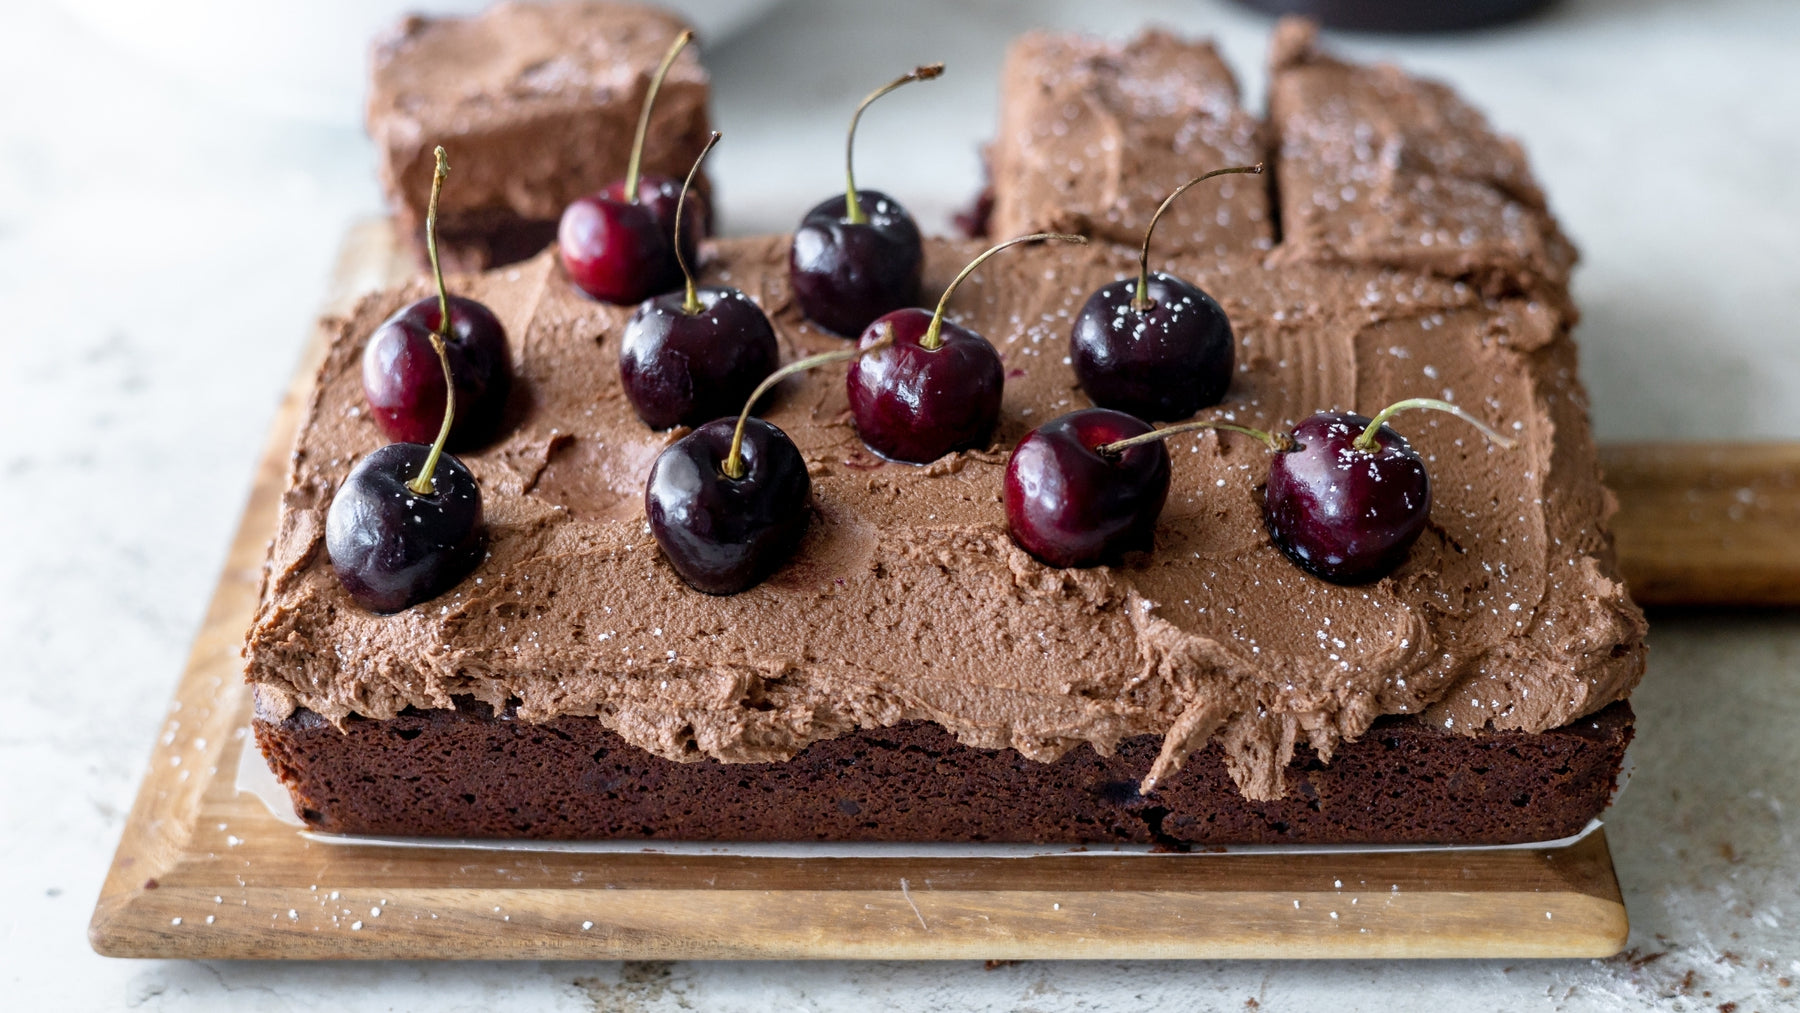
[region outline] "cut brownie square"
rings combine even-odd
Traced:
[[[1470,281],[1490,294],[1530,293],[1554,299],[1567,310],[1566,285],[1577,253],[1559,229],[1516,141],[1494,134],[1481,114],[1442,84],[1414,77],[1391,65],[1359,66],[1320,53],[1312,23],[1290,18],[1279,25],[1271,53],[1270,126],[1274,136],[1282,260],[1335,260],[1412,269]]]
[[[1210,42],[1183,40],[1161,31],[1149,31],[1120,46],[1075,35],[1033,32],[1012,45],[1003,72],[999,129],[988,156],[994,198],[988,231],[997,238],[1039,231],[1076,232],[1136,247],[1155,209],[1175,186],[1212,169],[1256,163],[1264,158],[1258,121],[1240,109],[1236,82]],[[1255,177],[1223,177],[1174,205],[1158,225],[1156,248],[1161,254],[1266,250],[1272,238],[1266,183]]]
[[[447,147],[454,173],[440,200],[440,240],[453,268],[473,270],[530,257],[554,239],[558,219],[569,201],[623,178],[649,78],[684,24],[670,13],[631,4],[563,1],[548,3],[504,3],[469,19],[409,17],[375,46],[366,127],[377,148],[380,178],[402,234],[421,240],[437,145]],[[644,172],[683,177],[709,137],[708,77],[689,48],[674,64],[658,96],[644,153]]]

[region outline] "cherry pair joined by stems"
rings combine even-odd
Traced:
[[[675,219],[683,186],[675,179],[641,173],[642,157],[655,99],[677,56],[693,38],[693,31],[683,31],[674,41],[651,78],[642,107],[625,179],[569,204],[558,225],[559,255],[568,277],[577,287],[595,299],[626,306],[681,285],[680,254],[692,261],[699,237],[706,234],[709,215],[702,198],[692,198],[696,206],[685,228],[678,228]]]
[[[1317,412],[1282,436],[1210,419],[1153,430],[1134,417],[1105,409],[1089,409],[1061,417],[1025,436],[1009,460],[1004,486],[1009,531],[1020,546],[1049,565],[1070,567],[1115,562],[1124,552],[1146,548],[1167,494],[1169,460],[1161,442],[1176,434],[1207,429],[1235,431],[1257,437],[1273,451],[1262,510],[1272,540],[1298,567],[1340,585],[1367,583],[1388,575],[1403,562],[1427,521],[1431,503],[1430,479],[1423,462],[1408,441],[1385,423],[1402,410],[1427,409],[1447,412],[1470,423],[1503,449],[1514,443],[1456,405],[1421,397],[1395,402],[1372,419],[1350,412]]]
[[[436,231],[438,196],[449,168],[443,147],[438,148],[426,229],[428,250],[438,291],[435,317],[411,314],[417,304],[384,325],[371,340],[371,348],[386,334],[399,334],[409,342],[421,336],[434,353],[441,376],[441,415],[434,443],[393,442],[373,452],[355,466],[337,489],[327,513],[325,539],[332,566],[343,587],[361,607],[386,615],[436,597],[460,581],[483,559],[486,537],[480,489],[469,469],[444,450],[455,432],[460,384],[454,373],[451,349],[457,340],[457,311],[446,291],[438,258]],[[466,301],[491,320],[493,316],[477,303]],[[435,329],[426,329],[419,321],[434,319]],[[501,355],[505,355],[504,336],[499,337]],[[365,385],[369,375],[365,356]]]
[[[917,308],[900,309],[879,317],[863,331],[859,343],[866,352],[885,344],[878,353],[856,359],[846,374],[847,394],[857,431],[868,447],[885,458],[910,463],[929,463],[953,451],[985,447],[998,422],[1005,374],[997,349],[980,334],[944,319],[948,304],[957,287],[980,265],[1000,251],[1025,242],[1049,240],[1086,244],[1081,236],[1044,233],[1014,238],[990,248],[975,258],[946,287],[933,313]]]
[[[1260,164],[1210,171],[1175,188],[1155,211],[1144,234],[1136,279],[1120,279],[1093,292],[1075,319],[1071,332],[1071,363],[1080,384],[1096,406],[1122,411],[1149,421],[1170,421],[1187,418],[1202,408],[1216,404],[1225,396],[1235,368],[1235,339],[1227,314],[1209,294],[1183,279],[1148,269],[1150,240],[1158,221],[1179,196],[1198,183],[1226,174],[1260,174],[1264,168]]]
[[[936,79],[944,71],[941,63],[916,68],[865,97],[852,115],[846,143],[846,192],[823,201],[807,212],[795,232],[789,257],[790,283],[796,301],[806,317],[827,330],[846,337],[859,334],[877,317],[913,303],[918,297],[923,261],[922,241],[917,225],[905,208],[882,192],[856,189],[853,165],[855,133],[862,113],[873,101],[910,82]]]
[[[696,286],[685,255],[676,250],[685,288],[644,301],[628,321],[621,336],[620,365],[622,388],[642,421],[657,430],[677,425],[695,426],[735,410],[755,386],[779,366],[779,350],[776,335],[763,310],[739,289],[720,286]],[[679,227],[694,178],[707,154],[722,136],[714,131],[689,173],[677,201],[676,220]]]

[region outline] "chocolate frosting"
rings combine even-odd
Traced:
[[[988,232],[999,237],[1042,231],[1075,232],[1136,246],[1156,207],[1172,189],[1205,171],[1264,160],[1261,124],[1239,107],[1237,82],[1210,42],[1184,40],[1154,29],[1120,46],[1076,35],[1031,32],[1012,45],[1003,73],[1000,123],[987,157],[995,195]],[[1162,253],[1248,251],[1269,248],[1274,232],[1263,180],[1229,175],[1178,201],[1159,222],[1155,248]]]
[[[1314,24],[1290,17],[1278,25],[1271,52],[1270,121],[1277,135],[1283,258],[1379,263],[1465,278],[1498,295],[1524,291],[1572,310],[1565,290],[1577,252],[1560,231],[1530,173],[1525,153],[1514,140],[1492,133],[1482,115],[1445,85],[1412,76],[1391,65],[1357,66],[1320,52]]]
[[[1411,412],[1396,421],[1434,475],[1432,523],[1397,573],[1367,587],[1331,586],[1298,570],[1268,541],[1259,510],[1269,451],[1245,436],[1212,433],[1171,440],[1173,482],[1153,550],[1095,570],[1049,569],[1015,547],[1006,534],[1000,488],[1007,450],[1037,422],[1087,405],[1066,361],[1070,321],[1089,292],[1134,270],[1135,249],[1118,244],[1026,246],[995,257],[958,290],[950,314],[995,342],[1008,371],[1001,425],[989,447],[918,466],[883,462],[863,448],[848,417],[842,364],[787,380],[762,413],[793,437],[813,473],[812,528],[791,562],[763,584],[730,598],[690,590],[663,560],[643,521],[643,481],[653,458],[679,432],[651,432],[638,421],[619,387],[617,340],[631,310],[590,302],[571,287],[550,253],[508,269],[455,280],[453,290],[488,303],[513,338],[517,377],[512,429],[494,446],[462,458],[482,482],[492,537],[489,558],[452,593],[389,618],[360,611],[337,584],[322,546],[323,517],[339,480],[383,440],[363,410],[357,366],[362,342],[389,312],[426,291],[420,283],[367,297],[350,317],[325,321],[331,346],[300,433],[246,659],[271,718],[303,706],[337,722],[476,698],[530,721],[590,714],[631,743],[672,760],[781,761],[815,740],[908,720],[935,721],[967,744],[1049,761],[1084,742],[1106,754],[1126,736],[1161,735],[1164,747],[1144,778],[1147,791],[1209,740],[1221,743],[1230,774],[1249,798],[1280,797],[1283,769],[1302,740],[1324,756],[1384,714],[1414,714],[1452,731],[1552,729],[1625,696],[1643,672],[1643,619],[1617,578],[1605,524],[1613,505],[1601,484],[1566,313],[1558,301],[1471,285],[1460,262],[1391,264],[1353,248],[1329,256],[1262,250],[1254,230],[1183,243],[1155,263],[1217,297],[1237,330],[1239,372],[1224,402],[1207,416],[1282,429],[1317,409],[1373,410],[1406,396],[1448,397],[1510,431],[1520,446],[1503,451],[1451,417]],[[703,282],[739,286],[771,314],[786,360],[843,344],[803,322],[787,287],[787,236],[711,242]],[[934,293],[980,249],[974,243],[927,241],[925,292]],[[1327,179],[1281,165],[1282,179]],[[1283,205],[1309,197],[1283,186]],[[1135,197],[1125,216],[1149,214]]]
[[[617,341],[629,311],[587,301],[564,280],[551,255],[455,286],[495,308],[515,341],[524,418],[498,446],[464,458],[486,490],[492,555],[452,594],[389,618],[358,610],[336,583],[322,549],[323,514],[342,475],[383,440],[361,408],[357,353],[372,327],[423,287],[370,296],[350,319],[328,321],[333,343],[302,433],[249,653],[250,678],[333,720],[449,705],[462,694],[499,706],[516,698],[522,719],[592,713],[631,743],[671,759],[784,760],[812,740],[909,719],[932,719],[976,747],[1011,747],[1045,761],[1084,741],[1105,752],[1131,734],[1166,737],[1152,780],[1217,734],[1246,795],[1277,797],[1281,771],[1301,737],[1324,753],[1384,713],[1424,712],[1447,727],[1549,729],[1623,696],[1641,673],[1642,620],[1614,575],[1601,522],[1607,513],[1567,335],[1553,311],[1518,300],[1489,300],[1457,283],[1364,268],[1296,265],[1268,269],[1245,257],[1181,259],[1168,265],[1220,297],[1239,330],[1241,372],[1218,416],[1261,427],[1283,426],[1318,408],[1366,408],[1412,394],[1450,395],[1515,431],[1521,448],[1503,452],[1453,419],[1415,414],[1399,422],[1435,474],[1434,524],[1398,574],[1366,588],[1333,587],[1297,571],[1267,540],[1257,504],[1268,453],[1252,439],[1212,435],[1175,440],[1173,486],[1154,549],[1114,568],[1066,571],[1041,566],[1009,542],[999,495],[1006,450],[1035,422],[1086,404],[1063,361],[1069,319],[1089,290],[1130,271],[1129,249],[1040,247],[993,260],[957,293],[955,317],[995,341],[1009,370],[1002,427],[991,447],[919,467],[881,462],[863,449],[847,417],[841,365],[789,380],[765,415],[793,436],[814,473],[813,528],[790,565],[753,590],[722,599],[689,590],[661,558],[641,515],[644,474],[671,434],[646,430],[618,386]],[[706,281],[740,286],[771,312],[787,358],[842,345],[800,321],[786,284],[784,236],[713,243]],[[928,243],[927,284],[940,287],[976,246]]]

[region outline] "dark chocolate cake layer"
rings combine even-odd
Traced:
[[[631,746],[591,718],[565,717],[534,724],[466,698],[453,710],[408,711],[387,720],[350,719],[342,732],[309,710],[254,724],[258,742],[294,795],[296,811],[312,828],[333,833],[480,838],[813,841],[1232,844],[1265,843],[1500,844],[1550,840],[1575,834],[1607,805],[1634,725],[1626,701],[1544,734],[1500,731],[1469,737],[1446,733],[1414,718],[1383,718],[1357,742],[1340,746],[1326,765],[1305,745],[1285,773],[1285,798],[1250,802],[1239,795],[1216,744],[1196,754],[1182,775],[1148,798],[1137,793],[1137,779],[1161,746],[1154,735],[1128,739],[1109,757],[1084,747],[1044,764],[1013,751],[972,749],[930,722],[909,722],[813,743],[788,762],[748,764],[668,761]]]

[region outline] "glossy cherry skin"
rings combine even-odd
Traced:
[[[682,187],[682,179],[645,173],[640,175],[638,202],[646,208],[670,241],[674,241],[676,212]],[[691,265],[697,264],[698,241],[711,234],[710,206],[705,195],[697,191],[689,192],[686,209],[683,215],[684,229],[682,252]],[[599,194],[604,198],[621,203],[628,203],[625,181],[621,179],[605,187]]]
[[[714,595],[731,595],[757,584],[791,557],[809,522],[810,479],[803,457],[788,436],[772,424],[754,417],[747,420],[741,451],[746,473],[737,480],[724,475],[723,465],[730,449],[736,418],[723,418],[704,424],[665,449],[654,462],[646,485],[645,508],[652,534],[676,572],[694,589]]]
[[[431,295],[401,309],[375,330],[365,347],[361,365],[363,388],[370,413],[386,437],[394,442],[431,444],[441,427],[445,405],[444,371],[429,337],[441,323],[438,299]],[[501,425],[513,380],[511,356],[503,326],[486,306],[474,300],[452,295],[449,299],[451,323],[445,346],[456,388],[456,414],[448,447],[457,451],[479,446],[491,440]]]
[[[565,210],[558,225],[559,255],[567,276],[580,290],[597,299],[620,305],[630,305],[682,285],[682,279],[669,234],[648,203],[632,203],[596,193],[573,201]]]
[[[1005,374],[997,350],[981,335],[945,320],[941,327],[941,346],[932,351],[920,344],[934,315],[922,308],[896,310],[876,320],[863,333],[858,344],[864,349],[892,333],[893,345],[852,361],[846,379],[849,403],[858,433],[869,448],[886,458],[911,463],[929,463],[953,451],[986,447],[998,422]]]
[[[1363,452],[1352,445],[1371,420],[1355,413],[1321,412],[1305,419],[1291,432],[1296,448],[1274,454],[1265,490],[1264,516],[1274,543],[1302,569],[1336,584],[1359,584],[1378,580],[1402,564],[1426,523],[1431,505],[1431,485],[1423,462],[1405,438],[1385,425],[1376,432],[1376,448]]]
[[[1096,406],[1116,409],[1149,421],[1178,421],[1222,400],[1235,369],[1235,339],[1227,315],[1215,300],[1199,288],[1167,274],[1151,272],[1146,289],[1153,305],[1142,313],[1132,307],[1136,278],[1118,280],[1093,292],[1076,318],[1071,333],[1071,363],[1081,386]]]
[[[625,324],[620,347],[620,367],[623,389],[640,418],[654,430],[680,425],[691,426],[737,412],[756,386],[779,366],[779,348],[773,327],[758,305],[734,287],[704,287],[696,290],[702,310],[690,316],[684,309],[683,289],[645,301]]]
[[[1155,527],[1169,490],[1171,463],[1164,442],[1157,441],[1129,448],[1115,456],[1101,456],[1098,447],[1150,431],[1152,426],[1118,410],[1083,409],[1058,417],[1027,434],[1013,450],[1004,476],[1003,495],[1009,532],[1017,544],[1045,564],[1058,567],[1086,567],[1117,561],[1126,551],[1150,549]]]
[[[913,305],[918,299],[923,261],[922,237],[912,217],[899,203],[879,191],[858,190],[859,199],[868,221],[854,225],[846,219],[846,198],[840,194],[819,204],[806,213],[795,233],[790,251],[790,284],[804,316],[826,329],[842,336],[857,335],[879,316]]]
[[[480,490],[473,476],[461,462],[447,454],[440,457],[434,476],[434,493],[422,497],[407,487],[429,455],[429,445],[393,442],[375,451],[356,465],[338,488],[327,513],[325,537],[328,555],[342,585],[359,605],[375,613],[390,614],[439,596],[465,578],[484,557],[486,538]]]

